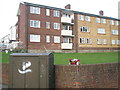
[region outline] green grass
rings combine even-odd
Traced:
[[[111,63],[118,62],[118,52],[105,52],[101,53],[64,53],[66,54],[62,53],[54,53],[54,57],[55,61],[54,59],[54,64],[68,64],[69,63],[69,59],[75,59],[73,58],[78,59],[82,60],[79,62],[82,64],[90,64],[105,63]],[[120,52],[119,53],[120,55]]]
[[[80,59],[81,60],[80,63],[83,64],[90,64],[105,63],[111,63],[118,62],[118,54],[120,54],[120,51],[119,53],[117,52],[105,52],[101,53],[53,53],[54,55],[54,64],[64,64],[62,65],[67,64],[69,63],[69,59],[75,59],[73,58],[77,59]],[[9,63],[9,57],[10,53],[6,54],[5,52],[0,52],[0,62],[5,63]],[[2,57],[2,61],[1,59]]]
[[[5,52],[0,52],[0,62],[5,63],[9,63],[9,59],[10,53],[6,54]]]

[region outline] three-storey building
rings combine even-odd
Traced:
[[[69,5],[64,9],[53,7],[36,4],[24,2],[20,4],[18,12],[18,19],[17,34],[17,38],[22,44],[23,49],[27,49],[30,52],[80,52],[97,51],[101,51],[109,50],[107,51],[114,50],[118,50],[118,46],[120,45],[120,39],[118,38],[118,34],[120,29],[118,29],[119,23],[119,19],[97,15],[86,13],[71,10]]]

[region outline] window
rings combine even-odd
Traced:
[[[118,45],[120,45],[120,40],[117,40],[116,43]]]
[[[54,17],[60,17],[60,11],[54,10]]]
[[[48,34],[46,37],[46,42],[49,43],[50,43],[50,36]]]
[[[30,27],[40,28],[40,21],[36,20],[30,20]]]
[[[98,33],[103,34],[105,34],[105,29],[103,28],[98,28]]]
[[[63,38],[63,43],[68,43],[68,38]]]
[[[100,18],[96,18],[96,22],[99,23],[100,23]]]
[[[106,24],[104,23],[106,23],[106,19],[102,19],[102,23]]]
[[[72,30],[72,27],[69,25],[63,25],[63,30]]]
[[[30,7],[30,13],[36,14],[40,14],[40,8],[36,7]]]
[[[60,36],[54,36],[54,43],[60,43]]]
[[[71,18],[71,15],[70,14],[62,13],[62,17],[66,17]]]
[[[90,16],[86,16],[86,21],[90,21]]]
[[[63,38],[63,43],[72,43],[72,38],[64,37]]]
[[[80,44],[84,44],[85,42],[85,38],[80,38]]]
[[[59,31],[60,27],[60,23],[54,23],[54,29],[58,29]]]
[[[114,21],[112,20],[110,20],[110,24],[113,25],[114,25]]]
[[[46,9],[46,16],[50,16],[50,9]]]
[[[84,21],[82,20],[84,20],[84,16],[82,15],[80,15],[80,20]]]
[[[16,34],[16,38],[18,38],[18,34]]]
[[[115,45],[115,40],[112,40],[112,45]]]
[[[87,38],[86,44],[87,43],[88,44],[92,44],[92,39],[91,38]]]
[[[101,44],[101,39],[97,39],[97,44]]]
[[[80,26],[81,32],[90,32],[89,28],[85,26],[81,26],[81,28]]]
[[[30,42],[40,42],[40,35],[38,35],[30,34]]]
[[[107,44],[107,40],[105,39],[103,39],[103,44]]]
[[[49,29],[50,29],[50,22],[46,22],[46,28]]]
[[[114,35],[118,35],[118,30],[112,30],[112,34]]]
[[[117,21],[115,21],[115,25],[117,25],[118,27],[119,23],[118,21]]]

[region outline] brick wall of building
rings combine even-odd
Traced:
[[[26,18],[26,9],[27,9],[25,5],[24,4],[20,4],[19,8],[18,21],[18,31],[19,41],[22,41],[22,45],[23,49],[26,49],[26,24],[27,26],[26,21],[27,23]]]
[[[23,42],[22,45],[23,45],[23,49],[28,49],[28,51],[32,51],[34,52],[41,51],[43,52],[47,50],[56,52],[59,51],[61,52],[65,50],[69,50],[71,53],[74,49],[76,53],[77,52],[84,52],[83,47],[87,52],[91,51],[85,48],[91,48],[93,51],[98,52],[96,51],[101,50],[102,52],[103,48],[105,52],[106,48],[108,50],[112,48],[116,48],[116,49],[120,46],[118,45],[117,44],[117,40],[120,40],[120,36],[119,38],[118,35],[112,35],[112,30],[119,30],[118,27],[120,27],[120,25],[112,25],[110,24],[110,20],[117,21],[120,23],[120,21],[117,19],[103,16],[88,14],[77,12],[67,10],[53,7],[39,5],[37,4],[20,3],[19,11],[18,16],[18,33],[19,38],[18,39]],[[72,13],[71,16],[73,15],[74,19],[73,22],[75,23],[71,25],[73,30],[72,31],[73,37],[70,37],[72,41],[72,50],[69,45],[68,48],[62,48],[64,38],[70,36],[64,36],[62,35],[63,23],[62,21],[63,13],[67,15],[68,14]],[[30,42],[30,34],[39,35],[40,35],[40,42]],[[30,20],[36,20],[40,21],[40,28],[30,27]],[[39,7],[40,9],[40,14],[30,13],[30,9],[31,5],[33,7]],[[89,27],[90,31],[91,32],[81,32],[80,28],[81,26],[85,26]],[[105,34],[101,34],[97,32],[98,27],[99,28],[104,28],[105,30]],[[55,30],[53,24],[56,23],[60,23],[60,30]],[[59,36],[60,38],[60,43],[54,43],[54,36]],[[56,10],[60,11],[60,16],[58,17],[54,17],[54,10]],[[96,18],[100,18],[100,21],[102,21],[102,19],[106,19],[106,23],[98,23],[96,22]],[[50,29],[46,29],[46,22],[50,22]],[[50,43],[46,43],[46,36],[50,36]],[[80,38],[85,38],[85,43],[80,44]],[[50,16],[47,16],[46,13],[46,9],[49,9],[50,11]],[[90,16],[91,21],[86,21],[85,17],[87,16]],[[87,44],[87,40],[91,38],[92,39],[92,43]],[[84,20],[80,20],[80,15],[82,15],[84,16]],[[97,39],[99,39],[101,40],[101,44],[99,44],[97,43]],[[112,40],[115,40],[115,44],[111,44]],[[103,40],[105,39],[107,44],[103,44],[104,41]],[[71,23],[66,23],[64,22],[65,26],[66,25]],[[93,48],[98,48],[98,50],[97,50]]]
[[[119,30],[118,27],[118,25],[111,25],[110,23],[110,19],[106,19],[106,23],[102,23],[101,20],[102,22],[102,18],[100,18],[100,23],[97,23],[96,20],[97,17],[94,17],[90,16],[90,21],[86,21],[85,17],[87,16],[83,15],[84,16],[84,20],[80,20],[80,14],[78,14],[78,19],[77,17],[78,25],[78,29],[77,27],[78,33],[77,32],[78,36],[78,45],[79,49],[81,47],[90,47],[94,48],[94,47],[96,48],[97,46],[98,49],[102,47],[103,48],[117,48],[118,46],[116,43],[116,41],[114,45],[111,44],[112,40],[119,40],[118,37],[118,35],[112,35],[112,30]],[[87,44],[85,40],[85,43],[80,44],[80,38],[86,38],[84,39],[90,38],[92,39],[92,43],[91,44]],[[89,28],[90,32],[81,32],[80,28],[81,26],[85,26]],[[105,34],[102,34],[98,33],[98,28],[104,28],[105,30]],[[101,44],[97,44],[97,39],[100,39],[101,40]],[[103,39],[106,39],[107,40],[105,45],[104,43],[103,45]],[[114,21],[116,21],[115,19]]]
[[[59,43],[54,43],[54,36],[60,36],[61,38],[61,27],[60,30],[55,30],[53,26],[54,26],[54,23],[60,23],[61,26],[61,17],[54,17],[53,13],[54,11],[54,9],[49,9],[50,11],[50,16],[46,16],[46,8],[40,8],[40,14],[31,14],[30,11],[30,6],[25,6],[28,7],[28,44],[29,42],[28,47],[28,49],[32,50],[30,49],[32,49],[47,50],[45,49],[50,50],[60,50],[61,48],[61,44]],[[40,22],[40,28],[34,28],[30,27],[30,20],[39,20]],[[40,35],[40,42],[36,43],[37,42],[30,42],[30,34]],[[49,35],[50,37],[50,43],[46,43],[46,36]],[[50,29],[46,29],[46,22],[50,22]]]

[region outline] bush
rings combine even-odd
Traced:
[[[16,53],[27,53],[27,50],[25,49],[15,49],[11,52]]]

